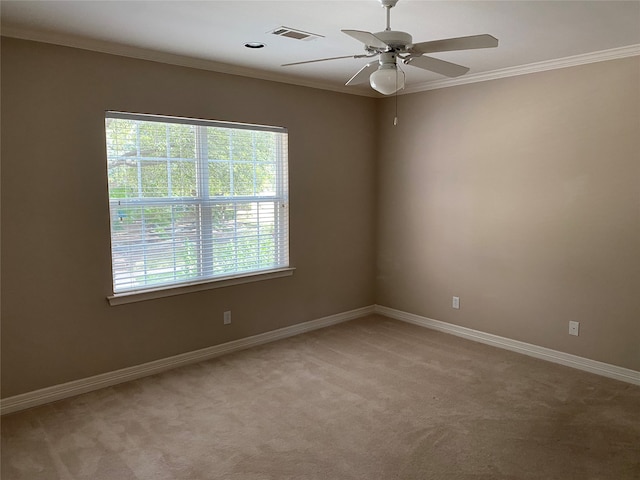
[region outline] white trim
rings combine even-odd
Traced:
[[[285,277],[293,275],[295,268],[290,267],[262,272],[255,272],[243,275],[238,275],[231,277],[210,280],[183,285],[170,286],[142,291],[127,292],[115,294],[107,297],[110,306],[114,306],[160,298],[213,289]]]
[[[0,401],[0,416],[89,392],[202,361],[326,327],[358,318],[374,313],[398,320],[534,357],[640,386],[640,372],[613,365],[494,335],[378,305],[372,305],[306,322],[190,352],[90,377],[69,382],[6,398]]]
[[[132,120],[147,122],[157,122],[165,124],[170,124],[193,125],[208,127],[216,127],[233,130],[245,130],[288,134],[287,127],[234,122],[226,121],[165,115],[143,113],[126,112],[111,110],[105,111],[105,118],[115,119]]]
[[[640,372],[558,351],[495,335],[440,321],[405,312],[387,307],[377,305],[373,308],[375,313],[391,318],[464,338],[489,345],[585,371],[640,386]]]
[[[2,399],[0,403],[0,414],[7,414],[85,393],[147,376],[171,369],[211,359],[222,355],[231,353],[341,323],[373,313],[375,306],[369,306],[290,326],[218,345],[126,368],[73,381]]]
[[[41,42],[162,63],[259,79],[368,97],[385,98],[372,89],[360,89],[342,85],[338,86],[321,81],[306,80],[272,72],[168,53],[126,45],[79,37],[60,33],[44,32],[11,26],[7,26],[2,29],[3,36]],[[397,93],[401,95],[442,88],[522,75],[556,69],[640,55],[640,43],[611,49],[544,61],[453,78],[414,84]]]
[[[409,94],[424,91],[480,82],[552,70],[617,59],[640,55],[640,44],[638,44],[595,52],[539,62],[485,72],[461,76],[456,78],[439,80],[418,84],[410,85],[398,94]]]
[[[209,60],[179,55],[138,47],[79,37],[60,33],[44,32],[10,26],[2,26],[2,36],[40,42],[132,58],[197,69],[270,81],[369,97],[377,97],[381,96],[371,89],[360,89],[342,85],[338,86],[329,84],[325,82],[292,77],[288,75],[270,72],[258,69],[221,63]]]

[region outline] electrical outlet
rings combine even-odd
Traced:
[[[452,308],[457,309],[461,308],[460,307],[460,298],[456,296],[453,296],[452,303]]]
[[[569,334],[574,336],[578,336],[579,334],[579,322],[573,321],[569,321]]]
[[[225,325],[231,324],[231,311],[225,311],[223,315],[224,322],[224,326]]]

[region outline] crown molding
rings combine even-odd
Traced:
[[[307,80],[251,68],[238,66],[202,59],[121,44],[63,34],[3,26],[2,31],[2,36],[63,46],[138,59],[232,75],[240,76],[269,81],[338,92],[367,97],[378,97],[377,92],[373,91],[356,89],[342,85],[337,86],[324,82]]]
[[[556,59],[528,64],[485,72],[467,75],[453,79],[446,79],[428,82],[420,84],[412,85],[404,89],[400,94],[410,94],[419,92],[498,79],[564,68],[640,55],[640,44],[632,45]]]
[[[351,87],[334,85],[319,81],[312,81],[251,68],[231,65],[218,62],[121,44],[50,32],[44,32],[8,26],[3,26],[2,31],[3,36],[64,46],[162,63],[252,78],[361,96],[379,98],[385,98],[373,90],[362,90]],[[606,50],[556,59],[472,74],[452,79],[446,79],[420,83],[409,86],[397,94],[404,95],[431,90],[492,80],[605,61],[640,55],[640,43]]]

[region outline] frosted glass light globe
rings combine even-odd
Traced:
[[[404,74],[394,66],[390,67],[385,67],[383,66],[370,75],[370,84],[373,89],[384,95],[390,95],[404,88],[405,84]]]

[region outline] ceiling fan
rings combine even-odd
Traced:
[[[368,80],[372,88],[384,95],[390,95],[404,88],[405,82],[404,72],[398,67],[398,58],[402,63],[450,77],[457,77],[468,72],[470,68],[424,55],[428,53],[498,47],[498,40],[491,35],[485,34],[423,42],[414,44],[411,35],[405,32],[390,30],[390,10],[397,4],[398,0],[378,0],[386,10],[386,29],[381,32],[373,33],[357,30],[340,30],[344,33],[363,43],[366,53],[290,63],[281,66],[287,66],[298,65],[347,58],[366,58],[379,57],[363,67],[350,79],[345,84],[349,86],[364,83]]]

